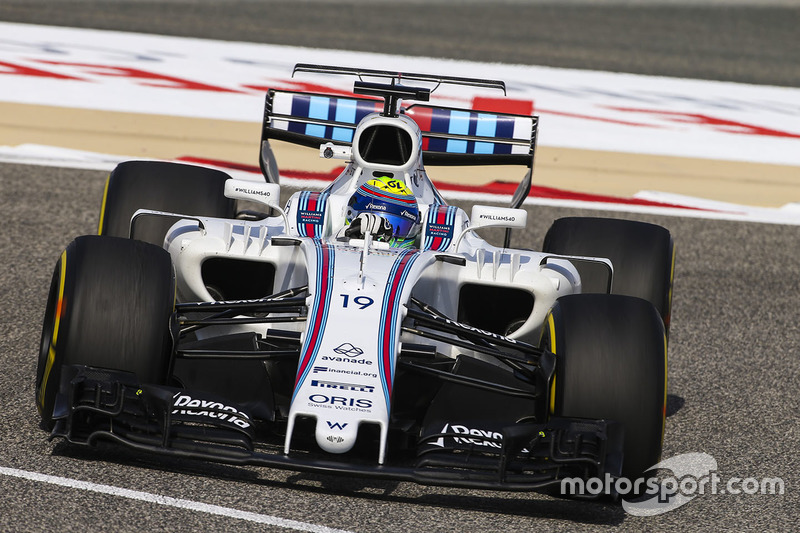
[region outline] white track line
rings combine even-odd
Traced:
[[[77,480],[10,468],[0,467],[0,474],[7,476],[56,485],[64,487],[115,496],[183,509],[227,517],[299,531],[303,531],[315,533],[351,533],[347,531],[331,528],[324,526],[255,513],[183,499],[179,499],[166,496]]]

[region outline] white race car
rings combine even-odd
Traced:
[[[267,94],[261,146],[262,181],[234,179],[219,170],[167,162],[135,161],[122,163],[109,175],[98,235],[77,237],[65,250],[56,265],[44,320],[37,376],[37,402],[44,429],[79,446],[111,441],[147,452],[242,464],[413,481],[421,483],[515,490],[545,489],[568,477],[637,476],[660,459],[666,404],[666,355],[675,249],[667,229],[634,221],[593,218],[560,218],[550,228],[541,251],[510,247],[511,229],[526,227],[527,211],[520,208],[530,189],[538,121],[536,117],[426,105],[433,89],[444,83],[504,89],[499,81],[301,64],[294,71],[356,76],[352,97],[272,90]],[[509,207],[474,205],[470,214],[446,203],[429,178],[422,161],[430,165],[522,165],[528,169]],[[272,138],[318,148],[321,157],[341,159],[347,166],[325,190],[295,192],[282,207],[277,166],[270,145]],[[492,246],[477,234],[484,227],[506,228],[504,246]]]

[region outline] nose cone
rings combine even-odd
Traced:
[[[320,447],[326,452],[339,454],[344,453],[352,449],[356,441],[358,430],[358,424],[356,423],[321,419],[317,422],[315,434],[316,441]]]

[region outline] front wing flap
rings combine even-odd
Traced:
[[[334,457],[320,453],[294,451],[289,455],[283,453],[279,428],[262,428],[250,414],[261,406],[242,406],[213,395],[162,386],[140,384],[133,374],[74,365],[65,367],[54,413],[55,425],[50,438],[62,438],[74,444],[94,446],[103,441],[112,441],[144,452],[240,465],[252,465],[319,473],[335,473],[371,478],[414,482],[422,484],[502,490],[533,490],[555,485],[566,477],[620,476],[622,460],[622,431],[618,424],[609,421],[553,418],[546,423],[523,423],[503,428],[498,436],[482,436],[470,443],[470,437],[456,431],[430,435],[420,440],[417,457],[396,457],[390,453],[386,465],[378,465],[351,454]],[[456,446],[431,446],[436,440],[458,442]]]

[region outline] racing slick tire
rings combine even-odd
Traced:
[[[556,354],[556,369],[550,392],[550,415],[557,416],[612,420],[621,424],[624,432],[622,475],[632,481],[660,460],[662,446],[666,407],[667,367],[666,340],[662,321],[654,307],[643,299],[620,295],[594,294],[578,294],[559,298],[547,318],[540,346]]]
[[[37,370],[36,401],[44,429],[52,429],[54,402],[60,386],[63,365],[77,364],[136,373],[140,382],[163,384],[167,381],[173,345],[170,324],[175,298],[174,270],[168,252],[151,244],[134,240],[102,236],[81,236],[68,245],[55,266],[44,316]]]
[[[147,161],[128,161],[119,164],[111,173],[107,181],[101,211],[98,233],[103,235],[129,238],[131,217],[140,208],[189,215],[225,218],[236,218],[235,201],[224,196],[225,181],[231,177],[222,171],[196,166],[169,162]],[[162,246],[167,231],[181,217],[144,217],[136,221],[133,238]]]
[[[611,260],[614,269],[612,293],[633,296],[645,299],[653,305],[662,317],[667,335],[670,325],[675,254],[675,247],[669,231],[658,225],[628,220],[588,217],[568,217],[556,220],[549,229],[544,239],[542,250],[546,253],[607,258]],[[598,265],[575,261],[580,274],[584,293],[606,292],[607,271]]]

